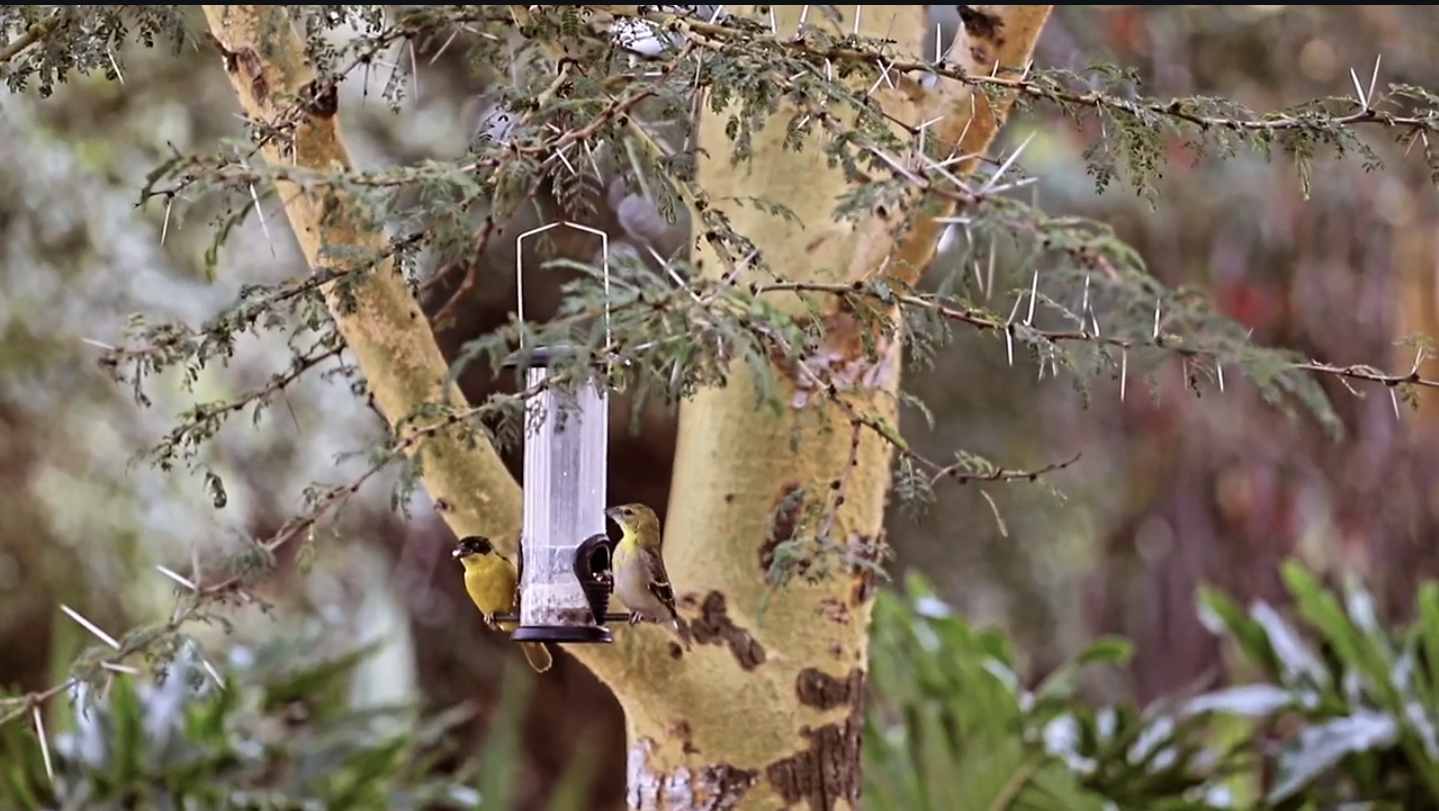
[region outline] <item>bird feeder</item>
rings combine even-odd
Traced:
[[[611,548],[605,525],[608,425],[607,386],[604,367],[578,368],[571,363],[557,376],[556,367],[576,354],[574,347],[552,346],[525,347],[521,337],[521,353],[507,366],[527,365],[526,386],[531,395],[526,402],[523,455],[523,523],[521,546],[519,625],[511,636],[516,641],[580,643],[610,643],[613,635],[604,625],[612,581],[609,571]],[[522,256],[523,240],[560,226],[595,234],[601,239],[605,301],[603,329],[609,344],[609,235],[598,229],[570,222],[554,222],[520,234],[516,241],[517,283],[516,317],[524,323]]]

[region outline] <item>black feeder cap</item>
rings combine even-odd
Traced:
[[[511,353],[502,363],[502,368],[508,369],[523,368],[546,368],[563,359],[578,354],[576,347],[562,345],[539,346],[529,350]]]

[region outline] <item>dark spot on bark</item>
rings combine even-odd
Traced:
[[[303,96],[306,100],[305,109],[311,115],[318,118],[332,118],[337,114],[339,105],[337,87],[333,82],[328,82],[322,85],[312,81],[302,91]]]
[[[762,572],[768,575],[774,562],[774,552],[778,545],[794,538],[801,515],[801,507],[798,495],[802,488],[797,483],[786,483],[781,488],[780,494],[773,509],[770,524],[764,541],[759,548],[759,560]]]
[[[732,493],[726,493],[723,498],[725,503],[732,503],[736,497],[736,494]]]
[[[959,5],[957,9],[961,22],[971,38],[986,40],[993,43],[996,48],[1004,46],[1005,41],[1002,35],[1003,21],[999,15],[980,11],[975,6]]]
[[[806,668],[798,674],[796,681],[796,694],[802,704],[824,711],[847,705],[855,700],[855,691],[863,691],[865,678],[864,671],[857,668],[852,670],[846,678],[842,679],[814,668]]]
[[[668,648],[671,658],[677,660],[682,658],[683,654],[683,647],[679,642],[670,641],[668,644]]]
[[[681,741],[682,749],[685,754],[697,754],[700,750],[692,744],[693,730],[687,721],[679,721],[670,730],[671,737],[677,738]]]
[[[264,75],[264,64],[258,53],[254,49],[247,47],[241,47],[227,54],[226,68],[229,72],[237,74],[249,81],[251,93],[257,103],[264,103],[269,93],[268,83]]]
[[[766,661],[766,651],[748,631],[738,626],[728,616],[725,596],[717,591],[711,591],[705,597],[701,606],[700,615],[689,624],[696,644],[721,644],[727,646],[741,668],[747,671],[753,670]]]
[[[804,751],[771,764],[766,769],[766,776],[777,793],[789,804],[804,804],[810,809],[829,811],[841,802],[856,807],[861,793],[860,752],[863,723],[864,672],[856,669],[844,681],[809,669],[801,673],[796,686],[801,702],[829,710],[847,705],[850,712],[843,722],[800,730],[810,744]]]
[[[858,606],[874,597],[880,575],[880,565],[886,554],[888,547],[885,532],[882,530],[874,537],[860,535],[855,538],[851,545],[851,557],[853,561],[851,568],[852,582],[850,599],[851,605]]]
[[[819,610],[821,615],[826,619],[837,624],[847,624],[852,618],[847,604],[842,600],[835,598],[825,598],[820,601]]]
[[[453,510],[453,505],[447,500],[443,498],[437,498],[434,503],[434,509],[438,512],[447,512]]]

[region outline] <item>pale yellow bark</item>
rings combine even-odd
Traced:
[[[856,557],[883,540],[883,514],[889,483],[890,447],[874,431],[861,431],[856,464],[846,478],[855,417],[894,426],[899,375],[899,347],[885,336],[878,359],[864,358],[858,326],[831,301],[824,305],[827,341],[801,368],[782,369],[784,410],[756,409],[755,378],[737,365],[724,389],[707,389],[683,405],[666,540],[670,573],[690,617],[725,634],[680,663],[657,657],[644,694],[625,701],[630,733],[630,805],[648,809],[707,807],[719,792],[744,793],[736,808],[851,807],[859,790],[858,752],[872,583],[863,566],[835,566],[827,577],[794,577],[784,588],[769,588],[761,550],[774,541],[773,514],[795,488],[803,488],[811,503],[832,504],[834,480],[844,477],[844,498],[830,534]],[[783,149],[783,115],[755,138],[755,161],[732,169],[724,116],[709,116],[700,123],[698,183],[736,229],[759,245],[769,266],[794,281],[851,281],[887,267],[911,282],[933,254],[939,229],[924,221],[902,234],[906,212],[887,212],[855,224],[835,221],[832,212],[847,183],[840,171],[829,167],[815,142],[799,152]],[[986,150],[1002,119],[1003,105],[973,98],[959,83],[944,83],[932,94],[902,82],[901,89],[876,91],[887,112],[910,125],[944,114],[933,133],[978,154]],[[1026,64],[1049,11],[1049,6],[987,6],[978,8],[984,36],[961,36],[952,58],[973,72]],[[924,6],[864,6],[860,33],[897,40],[901,50],[918,56],[926,31]],[[802,227],[731,200],[755,197],[786,206],[803,222]],[[802,6],[773,6],[780,32],[795,31]],[[851,383],[842,408],[817,391],[828,382]],[[711,278],[724,272],[706,244],[698,258]],[[797,316],[807,312],[796,296],[776,296],[773,302]],[[839,6],[848,32],[856,7]],[[810,546],[806,553],[826,565],[824,553]],[[818,528],[812,520],[798,534],[813,536]],[[738,10],[767,21],[757,6]]]
[[[882,541],[883,510],[889,483],[890,448],[871,430],[853,431],[852,418],[893,425],[899,376],[899,346],[884,338],[878,360],[864,357],[859,327],[830,301],[825,307],[826,343],[802,363],[782,369],[785,408],[778,413],[755,407],[755,381],[747,370],[736,367],[727,388],[706,390],[683,406],[666,548],[672,580],[698,643],[694,653],[675,659],[667,632],[651,626],[619,632],[616,645],[568,648],[612,688],[626,711],[630,735],[630,804],[645,809],[814,807],[849,808],[859,792],[858,754],[872,578],[852,559]],[[898,214],[854,224],[835,222],[831,213],[846,181],[815,149],[784,151],[777,125],[758,135],[756,161],[731,169],[723,118],[709,117],[699,125],[699,182],[738,230],[761,246],[769,265],[796,281],[856,280],[888,264],[923,268],[934,249],[938,229],[923,225],[900,235]],[[332,311],[386,417],[396,423],[419,402],[438,401],[446,368],[417,305],[387,264],[356,289],[356,310],[345,312],[330,290]],[[310,81],[299,39],[280,6],[205,6],[212,30],[228,53],[227,69],[246,113],[267,121]],[[442,434],[423,444],[425,485],[455,532],[513,540],[520,518],[520,493],[489,446],[469,447],[454,434]],[[795,531],[793,513],[771,523],[775,509],[798,488],[823,504],[842,475],[844,497],[829,535],[847,545],[848,558],[819,555],[817,566],[778,589],[767,587],[765,550]],[[1000,121],[949,84],[933,95],[901,82],[903,90],[879,89],[877,96],[890,114],[911,124],[945,113],[938,135],[962,140],[965,151],[983,152]],[[977,71],[1027,62],[1049,6],[972,6],[983,25],[963,41],[957,61]],[[324,245],[382,248],[381,239],[339,216],[321,220],[322,198],[290,184],[280,184],[286,211],[311,266],[321,266]],[[294,155],[269,158],[320,170],[350,163],[331,110],[308,113],[296,131]],[[893,39],[917,57],[925,32],[924,6],[865,6],[860,33]],[[728,202],[731,197],[761,198],[787,206],[802,219],[804,228]],[[781,30],[794,31],[802,6],[774,6]],[[842,383],[842,408],[823,392],[829,382]],[[801,315],[799,300],[776,296],[776,304]],[[701,252],[708,274],[719,273],[717,257]],[[846,33],[856,7],[840,6]],[[857,434],[854,469],[844,475]]]

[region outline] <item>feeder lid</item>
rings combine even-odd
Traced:
[[[516,368],[522,366],[529,368],[546,368],[559,361],[581,355],[579,348],[573,345],[563,344],[555,344],[535,347],[531,349],[514,352],[505,359],[502,364],[503,368]],[[602,362],[596,358],[595,362],[598,366]]]

